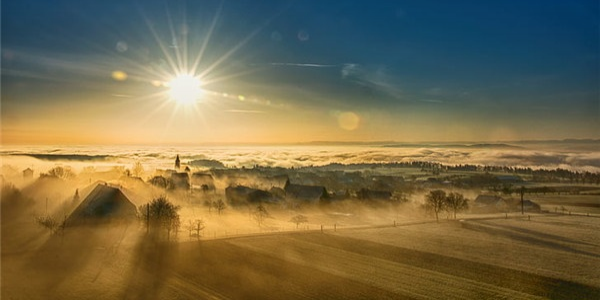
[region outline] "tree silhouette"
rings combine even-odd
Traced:
[[[434,212],[436,217],[436,221],[439,221],[438,213],[443,210],[445,206],[446,198],[446,193],[442,190],[434,190],[427,194],[425,198],[426,202],[425,201],[426,208],[430,209]]]
[[[222,211],[226,208],[226,204],[224,203],[222,199],[217,200],[219,201],[214,202],[214,206],[216,210],[217,210],[219,215],[220,215]]]
[[[142,165],[138,160],[137,162],[135,162],[133,166],[131,171],[132,175],[136,177],[140,177],[143,175],[144,171],[144,169]]]
[[[64,167],[58,166],[53,168],[48,171],[47,175],[63,179],[70,179],[75,177],[75,173],[68,167]]]
[[[298,228],[299,224],[303,223],[307,223],[308,222],[308,218],[306,216],[299,214],[290,219],[290,223],[291,222],[296,224],[296,228]]]
[[[270,215],[266,209],[262,204],[259,204],[256,208],[253,213],[253,216],[259,227],[262,226],[266,218],[270,217]]]
[[[445,205],[448,210],[453,212],[454,218],[455,220],[456,218],[456,214],[458,211],[462,211],[468,209],[468,201],[462,194],[453,192],[449,194],[448,194],[446,198]]]
[[[164,195],[154,199],[150,203],[140,206],[139,210],[141,214],[141,219],[145,222],[149,232],[157,233],[162,229],[167,231],[167,239],[170,239],[171,232],[173,231],[177,232],[180,226],[180,219],[178,211],[181,207],[173,205]]]
[[[189,219],[187,228],[189,231],[189,236],[195,236],[199,238],[200,236],[200,232],[205,229],[205,224],[204,220],[200,219],[195,219],[197,220],[190,220]],[[195,231],[195,235],[191,233]]]

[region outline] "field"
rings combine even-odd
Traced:
[[[336,298],[365,299],[370,298],[387,299],[537,299],[600,299],[600,218],[593,217],[541,214],[528,218],[494,216],[483,218],[470,218],[462,221],[412,222],[396,226],[275,233],[207,240],[171,242],[155,242],[134,224],[66,231],[63,236],[53,236],[31,229],[27,232],[27,224],[3,225],[2,264],[2,299],[250,299],[332,299]]]

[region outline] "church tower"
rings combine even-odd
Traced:
[[[180,169],[180,159],[178,154],[175,161],[175,169],[178,170]]]

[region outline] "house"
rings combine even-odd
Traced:
[[[155,176],[149,180],[149,183],[157,187],[165,189],[167,188],[169,183],[167,179],[165,177],[161,176]]]
[[[212,175],[210,174],[203,173],[197,172],[198,173],[193,173],[190,180],[192,189],[198,189],[204,191],[214,191],[215,189],[214,179]]]
[[[325,187],[321,186],[303,185],[294,184],[288,183],[284,188],[287,197],[291,199],[296,200],[310,202],[318,202],[322,200],[327,199],[329,196]]]
[[[23,179],[24,179],[28,180],[33,178],[33,175],[34,171],[30,168],[26,168],[28,169],[23,170]]]
[[[253,203],[267,202],[271,202],[276,201],[272,194],[266,191],[252,188],[244,186],[239,185],[237,186],[230,186],[225,189],[226,198],[231,205],[237,205]]]
[[[509,210],[509,206],[505,200],[501,197],[496,195],[479,195],[474,201],[472,207],[472,212],[477,213],[490,213],[505,212]]]
[[[77,225],[95,223],[99,223],[119,220],[120,221],[134,221],[137,217],[137,210],[135,206],[123,193],[119,188],[103,184],[98,184],[91,192],[75,209],[66,220],[66,224],[71,225]]]
[[[526,199],[523,200],[523,205],[521,205],[521,200],[519,199],[511,199],[509,204],[511,212],[512,211],[519,211],[519,213],[523,207],[523,211],[532,212],[540,212],[542,207],[538,204],[530,200]]]
[[[188,190],[191,188],[189,174],[185,172],[174,172],[176,173],[172,173],[170,178],[171,188],[175,189],[179,189]]]

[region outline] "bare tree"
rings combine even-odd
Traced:
[[[443,210],[445,207],[446,197],[446,193],[442,190],[433,190],[435,191],[430,191],[430,193],[426,195],[425,200],[426,200],[425,205],[427,209],[431,209],[435,214],[436,218],[436,221],[439,221],[438,213]]]
[[[139,161],[136,161],[132,167],[132,171],[131,172],[133,176],[137,177],[141,177],[144,173],[144,169],[142,165]]]
[[[462,211],[468,209],[468,199],[465,198],[462,194],[454,192],[452,192],[447,195],[445,203],[447,211],[452,211],[454,216],[454,219],[456,219],[456,215],[458,211]]]
[[[220,215],[222,211],[226,208],[226,205],[222,199],[217,200],[219,201],[214,202],[214,206],[216,210],[217,210],[219,215]]]
[[[154,199],[150,203],[140,206],[139,210],[141,214],[141,220],[145,222],[148,230],[149,231],[157,232],[163,229],[167,231],[167,239],[170,239],[171,233],[173,230],[177,235],[180,225],[180,219],[178,211],[181,207],[173,205],[164,195]]]
[[[189,235],[192,236],[200,237],[200,232],[205,229],[205,224],[204,220],[200,219],[195,219],[197,220],[190,220],[189,219],[187,228],[189,231]],[[194,234],[191,232],[195,232]]]
[[[47,175],[63,179],[71,179],[75,177],[75,173],[68,167],[64,167],[58,166],[53,168],[48,171]]]
[[[215,205],[214,201],[210,200],[206,200],[204,203],[204,204],[208,209],[210,215],[212,211],[212,209]]]
[[[308,218],[306,216],[299,214],[290,219],[290,223],[291,222],[296,224],[296,228],[298,228],[299,224],[303,223],[307,223],[308,222]]]
[[[266,218],[270,217],[270,215],[266,209],[262,204],[259,204],[256,208],[253,213],[253,217],[257,223],[259,227],[262,226]]]

